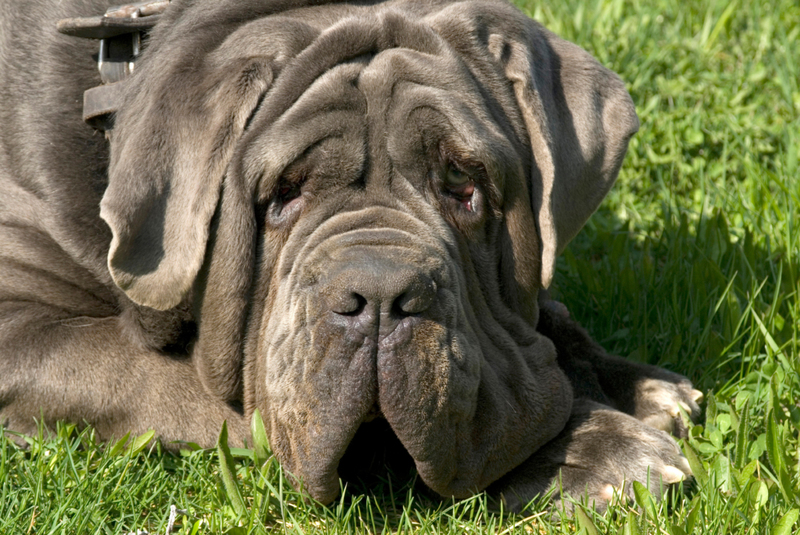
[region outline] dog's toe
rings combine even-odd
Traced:
[[[702,392],[693,388],[692,384],[680,375],[678,380],[648,378],[639,382],[636,387],[636,399],[634,416],[647,425],[665,431],[681,438],[685,437],[688,431],[687,424],[682,416],[684,412],[692,421],[696,421],[700,415],[700,409],[699,404],[704,397]]]
[[[663,481],[668,484],[673,484],[678,483],[685,480],[689,474],[691,476],[691,470],[689,469],[688,473],[681,469],[677,467],[673,466],[665,466],[661,472]]]

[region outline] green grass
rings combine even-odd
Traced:
[[[561,35],[588,49],[627,82],[642,121],[614,190],[558,263],[557,295],[608,350],[684,373],[707,394],[705,419],[682,444],[696,475],[695,481],[658,504],[645,492],[639,492],[635,503],[615,506],[604,517],[582,510],[573,521],[548,518],[539,502],[523,517],[490,510],[483,494],[459,503],[433,500],[410,481],[387,483],[371,489],[348,489],[339,502],[325,508],[303,500],[284,479],[278,463],[263,450],[187,451],[180,456],[133,447],[99,448],[90,429],[80,433],[64,425],[53,438],[35,438],[25,452],[0,435],[0,533],[124,533],[138,529],[165,532],[170,504],[186,510],[190,516],[179,515],[176,533],[347,532],[496,533],[791,534],[800,509],[800,465],[798,458],[800,419],[800,185],[797,180],[800,145],[800,7],[795,0],[769,2],[675,1],[627,2],[612,0],[521,3],[530,14]]]

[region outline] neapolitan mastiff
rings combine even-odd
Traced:
[[[154,429],[165,444],[178,439],[212,446],[225,419],[235,444],[247,440],[249,416],[259,408],[276,455],[313,498],[329,503],[339,492],[340,462],[351,444],[360,441],[373,451],[398,440],[428,487],[444,496],[463,497],[487,488],[516,508],[558,480],[566,493],[588,496],[603,506],[613,488],[635,480],[673,483],[690,472],[672,437],[657,428],[680,431],[679,405],[696,414],[699,395],[684,377],[607,355],[555,304],[539,297],[552,281],[556,257],[599,204],[613,182],[638,121],[622,81],[578,47],[560,39],[501,0],[396,0],[325,4],[300,0],[174,0],[158,18],[132,71],[110,106],[116,113],[107,138],[81,121],[83,92],[99,85],[96,42],[56,33],[58,19],[102,15],[109,6],[98,0],[56,2],[4,0],[0,20],[0,419],[11,430],[32,433],[39,418],[92,424],[103,438]]]

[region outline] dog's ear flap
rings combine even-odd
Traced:
[[[115,282],[136,303],[159,309],[175,307],[189,291],[203,262],[212,217],[216,209],[226,169],[251,114],[272,81],[272,70],[267,58],[257,57],[229,61],[225,64],[212,58],[192,67],[151,63],[149,71],[134,76],[112,133],[109,184],[101,204],[101,215],[113,232],[107,266]]]
[[[489,45],[493,53],[505,63],[506,75],[511,82],[530,138],[533,156],[530,186],[531,202],[542,242],[541,285],[546,288],[552,282],[556,258],[596,209],[616,179],[630,138],[638,129],[638,120],[632,100],[620,78],[579,47],[556,36],[528,19],[522,39],[510,41],[498,35],[489,37]]]

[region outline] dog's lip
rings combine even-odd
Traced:
[[[363,418],[362,423],[367,423],[377,419],[386,419],[381,409],[377,399],[372,407]]]
[[[412,341],[415,330],[426,321],[422,316],[418,314],[408,316],[393,322],[394,324],[389,331],[382,327],[389,321],[373,321],[373,311],[354,318],[343,316],[334,312],[328,312],[329,322],[347,329],[351,337],[355,335],[363,341],[370,340],[376,343],[378,351],[392,350],[399,346]],[[388,314],[380,314],[381,318],[386,318]]]
[[[313,445],[307,455],[293,459],[293,448],[284,449],[279,458],[298,479],[304,487],[315,499],[327,504],[337,496],[339,488],[337,468],[352,440],[340,443],[338,438],[332,441],[325,431],[318,433],[316,424],[305,426],[305,430],[282,423],[283,433],[294,435],[305,433]],[[414,344],[416,331],[436,322],[417,316],[409,316],[401,320],[396,329],[384,337],[379,337],[374,331],[360,340],[347,340],[342,349],[364,361],[373,363],[374,368],[370,365],[358,368],[350,367],[345,376],[340,377],[343,388],[341,394],[345,394],[348,389],[344,385],[360,376],[367,379],[367,374],[373,378],[365,383],[386,381],[388,371],[377,364],[391,362],[404,367],[400,362],[422,353],[425,349]],[[387,420],[377,389],[373,395],[362,389],[358,389],[365,396],[360,407],[352,406],[345,402],[337,411],[343,418],[342,425],[355,433],[361,425],[381,419]],[[337,356],[335,350],[328,357],[343,358],[344,354]],[[334,394],[331,400],[342,400],[340,394]],[[332,423],[320,421],[323,427]],[[404,409],[400,407],[391,407],[395,411]],[[338,382],[329,385],[335,389]]]
[[[379,333],[378,344],[378,352],[393,351],[399,347],[407,344],[413,340],[415,331],[426,321],[419,315],[414,315],[403,318],[389,333]]]

